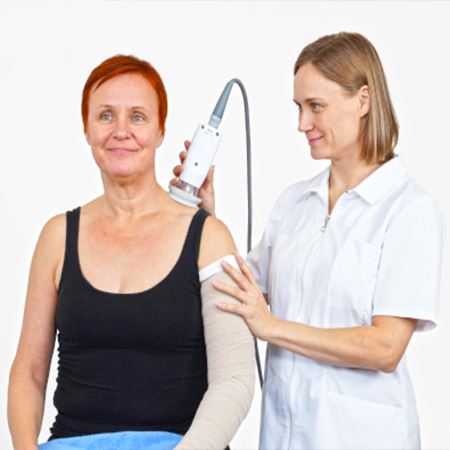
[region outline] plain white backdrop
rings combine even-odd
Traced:
[[[11,448],[6,418],[6,392],[9,369],[15,353],[21,325],[29,265],[36,240],[43,225],[52,216],[85,203],[102,192],[100,177],[83,136],[80,108],[82,87],[91,70],[104,59],[118,53],[132,54],[150,61],[159,70],[168,91],[169,111],[165,141],[158,151],[157,170],[160,183],[166,187],[184,139],[191,137],[199,121],[206,121],[224,85],[232,77],[239,77],[246,85],[250,101],[253,151],[254,201],[254,245],[261,235],[271,206],[282,189],[294,181],[311,177],[327,163],[311,160],[305,137],[297,133],[297,111],[292,101],[293,64],[302,47],[322,35],[343,31],[355,31],[364,34],[375,45],[383,62],[400,125],[399,152],[410,170],[438,200],[448,224],[450,213],[449,187],[450,71],[450,3],[441,1],[158,1],[0,1],[0,278],[1,282],[0,449]],[[415,387],[422,432],[423,449],[450,448],[448,418],[450,367],[448,348],[450,336],[449,303],[449,254],[444,250],[440,323],[435,331],[414,336],[408,350],[409,365]],[[238,88],[232,93],[221,128],[224,136],[217,158],[216,179],[218,214],[229,226],[241,252],[245,254],[246,204],[245,175],[245,140],[242,102]],[[251,410],[232,443],[233,450],[256,448],[258,439],[260,395],[258,389]],[[49,381],[41,441],[46,440],[55,414],[52,402],[56,374],[54,357]]]

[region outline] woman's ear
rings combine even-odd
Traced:
[[[359,95],[359,102],[360,116],[361,118],[365,116],[369,112],[370,108],[370,95],[369,90],[367,85],[365,85],[360,88],[358,95]]]
[[[162,131],[160,130],[159,129],[159,134],[157,139],[156,148],[159,148],[162,143],[164,139],[164,135]]]
[[[86,129],[84,133],[85,135],[86,140],[89,146],[90,144],[90,138],[88,130]]]

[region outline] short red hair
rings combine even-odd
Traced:
[[[148,62],[131,55],[122,55],[118,54],[105,60],[92,71],[87,80],[83,89],[81,109],[84,131],[87,129],[87,122],[89,111],[89,99],[91,92],[97,88],[106,81],[116,76],[128,73],[137,73],[143,76],[151,85],[155,89],[159,103],[159,126],[162,134],[164,135],[168,107],[166,90],[159,74],[153,66]]]

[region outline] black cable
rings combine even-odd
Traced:
[[[249,110],[247,93],[243,84],[239,79],[233,78],[231,81],[239,86],[243,97],[244,106],[246,137],[247,163],[247,200],[248,198],[247,207],[247,253],[249,253],[252,248],[252,182],[251,159],[251,142],[250,129]],[[259,353],[257,341],[256,337],[254,337],[255,352],[258,375],[261,389],[263,385],[263,377]]]

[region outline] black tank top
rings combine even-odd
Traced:
[[[202,227],[208,214],[200,208],[193,217],[179,259],[168,275],[154,287],[140,293],[120,294],[104,292],[93,287],[84,277],[80,268],[78,253],[79,208],[67,213],[67,231],[65,257],[58,294],[56,315],[59,349],[58,375],[54,403],[58,413],[51,429],[51,439],[114,431],[168,431],[183,434],[188,430],[200,402],[207,388],[207,366],[201,307],[200,286],[197,263]]]

